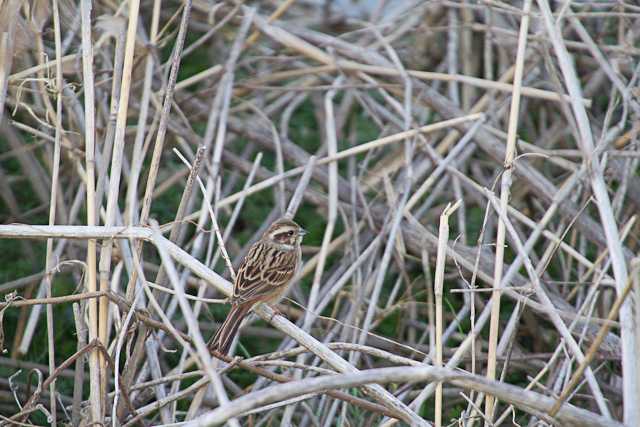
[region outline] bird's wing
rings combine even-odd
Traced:
[[[238,270],[234,286],[234,299],[240,301],[246,301],[268,296],[282,286],[288,284],[295,272],[295,268],[296,258],[294,253],[281,252],[277,253],[269,252],[271,249],[261,242],[257,242],[249,251]]]

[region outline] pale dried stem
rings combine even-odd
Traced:
[[[520,24],[520,29],[515,66],[514,83],[514,90],[512,96],[509,117],[506,149],[500,189],[500,209],[505,212],[510,199],[513,172],[519,114],[520,98],[527,38],[532,0],[525,0],[522,9],[523,13]],[[501,219],[498,224],[496,244],[494,275],[494,291],[492,295],[492,310],[490,323],[487,371],[487,378],[494,381],[496,374],[496,364],[501,295],[499,285],[502,279],[503,271],[505,239],[505,224]],[[492,396],[486,395],[485,416],[489,424],[493,420],[495,402]]]
[[[442,213],[440,219],[438,245],[434,283],[435,323],[435,367],[443,367],[443,299],[444,275],[446,256],[446,250],[449,238],[449,218],[459,207],[462,201],[458,200],[454,205],[448,204]],[[435,427],[442,427],[442,401],[443,397],[442,384],[440,381],[436,386],[435,405]]]
[[[290,218],[294,218],[299,207],[310,180],[317,161],[315,156],[311,156],[306,166],[304,167],[303,172],[295,191],[290,201],[284,216]],[[242,190],[241,194],[242,194],[244,198],[252,187],[247,187]],[[284,172],[280,177],[284,177]]]
[[[58,60],[56,64],[56,121],[53,166],[51,184],[51,198],[49,216],[49,225],[55,224],[56,220],[56,210],[59,185],[60,157],[60,152],[62,125],[62,91],[63,83],[61,62]],[[53,308],[49,303],[46,307],[49,371],[54,373],[55,367],[54,327]],[[53,14],[55,38],[56,56],[58,59],[61,55],[61,51],[60,18],[57,0],[53,0]],[[50,408],[52,419],[52,425],[56,427],[57,421],[56,381],[51,381],[49,389],[50,393]],[[53,247],[53,239],[47,239],[45,271],[50,272],[54,261],[52,257]],[[53,274],[49,273],[45,275],[46,297],[51,299],[52,295],[52,288]]]
[[[85,129],[85,153],[87,198],[86,202],[87,218],[87,227],[96,227],[97,216],[96,209],[95,156],[96,149],[95,138],[95,98],[93,64],[93,53],[91,25],[91,1],[84,0],[80,3],[82,20],[81,32],[82,36],[82,61],[83,65]],[[100,363],[98,349],[93,349],[89,355],[91,420],[95,422],[102,422],[102,401],[100,391],[100,371],[106,367]],[[96,239],[89,239],[87,246],[87,271],[86,286],[88,292],[97,292],[97,243]],[[93,341],[98,338],[98,300],[92,299],[89,303],[88,341]]]
[[[185,425],[189,426],[222,424],[231,417],[240,415],[258,406],[305,394],[332,388],[346,388],[370,383],[407,382],[429,381],[434,382],[445,382],[461,387],[495,394],[499,398],[535,415],[544,417],[543,413],[553,405],[553,399],[534,392],[524,391],[516,387],[491,381],[482,377],[438,367],[403,367],[371,369],[365,372],[357,372],[310,378],[291,384],[282,384],[249,394],[237,399],[232,403],[207,414]],[[561,408],[557,418],[562,423],[589,426],[621,426],[620,424],[602,417],[595,418],[587,411],[573,407]]]

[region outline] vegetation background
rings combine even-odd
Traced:
[[[154,425],[187,422],[259,426],[466,425],[639,425],[640,279],[639,245],[640,7],[632,2],[477,1],[153,0],[0,0],[0,295],[0,425]],[[258,307],[234,347],[235,361],[212,359],[204,346],[226,314],[233,269],[268,225],[286,212],[309,231],[303,246],[305,264],[278,316],[268,307]]]

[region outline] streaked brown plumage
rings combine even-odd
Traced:
[[[258,241],[252,245],[237,272],[231,301],[232,307],[226,319],[209,343],[210,350],[226,355],[242,321],[257,303],[264,302],[272,304],[276,303],[284,296],[293,277],[299,268],[301,261],[301,252],[300,245],[302,237],[306,232],[298,224],[287,218],[281,218],[273,223]]]

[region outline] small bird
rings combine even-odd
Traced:
[[[210,351],[226,355],[240,326],[242,321],[256,304],[263,302],[275,304],[283,297],[287,290],[291,281],[301,264],[301,245],[302,238],[307,232],[291,219],[284,217],[271,224],[259,241],[253,244],[239,267],[234,283],[233,294],[231,300],[231,309],[224,322],[210,341],[209,346]]]

